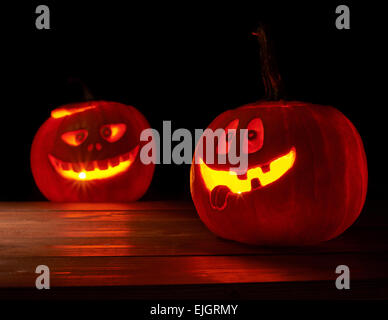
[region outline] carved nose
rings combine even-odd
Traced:
[[[96,150],[100,151],[102,149],[102,145],[100,143],[96,143],[95,146]],[[90,153],[94,148],[94,145],[93,144],[89,144],[87,148],[87,149]]]

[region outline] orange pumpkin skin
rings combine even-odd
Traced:
[[[137,200],[145,193],[151,182],[154,170],[154,164],[143,164],[140,160],[140,150],[145,142],[140,142],[140,135],[143,130],[150,127],[144,116],[135,107],[113,102],[95,101],[65,105],[53,111],[50,118],[41,126],[34,138],[31,150],[31,167],[34,179],[41,192],[51,201],[64,202],[128,202]]]
[[[222,113],[209,125],[210,129],[224,128],[235,119],[239,119],[238,129],[245,129],[250,120],[257,117],[262,120],[264,135],[261,149],[248,155],[248,169],[260,165],[268,163],[294,149],[295,157],[292,167],[278,179],[264,186],[256,187],[249,191],[240,194],[228,192],[224,202],[225,195],[219,199],[224,206],[213,204],[211,196],[221,196],[220,190],[210,191],[205,183],[199,164],[194,162],[191,167],[191,194],[196,208],[201,219],[210,230],[220,237],[250,244],[286,246],[314,244],[334,238],[346,230],[358,217],[364,204],[367,190],[367,166],[366,157],[361,138],[352,123],[340,112],[333,107],[297,102],[280,102],[258,102]],[[228,170],[229,164],[209,164],[208,167],[217,171]]]

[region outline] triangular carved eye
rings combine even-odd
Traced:
[[[220,139],[219,137],[217,152],[220,154],[226,154],[229,152],[231,144],[232,144],[236,136],[237,130],[239,123],[239,121],[240,120],[236,119],[232,121],[225,127],[225,133],[221,135]]]
[[[248,123],[246,132],[247,136],[245,140],[244,147],[244,149],[243,149],[245,153],[253,153],[261,149],[263,145],[264,139],[264,129],[262,121],[260,118],[254,118]]]

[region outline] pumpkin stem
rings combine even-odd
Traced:
[[[81,89],[82,98],[85,102],[86,101],[94,100],[94,96],[86,85],[81,79],[71,77],[67,79],[69,84],[77,86],[80,90]]]
[[[260,59],[262,71],[262,78],[264,86],[265,92],[265,96],[267,100],[280,100],[283,92],[282,80],[275,60],[272,54],[272,49],[270,44],[267,38],[267,33],[263,25],[261,23],[256,30],[258,31],[251,33],[257,37],[260,47]]]

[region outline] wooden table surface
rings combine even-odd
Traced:
[[[2,202],[0,206],[0,298],[57,299],[65,298],[80,299],[118,298],[141,299],[209,299],[351,299],[388,298],[388,220],[382,215],[369,215],[365,211],[356,223],[338,238],[316,246],[300,248],[266,248],[250,246],[220,239],[207,230],[198,217],[192,203],[162,202],[140,202],[129,204],[59,204],[44,202],[16,203]],[[37,290],[35,286],[35,268],[39,265],[46,265],[50,268],[51,290]],[[336,270],[337,265],[347,265],[350,269],[350,290],[339,290],[335,288]]]

